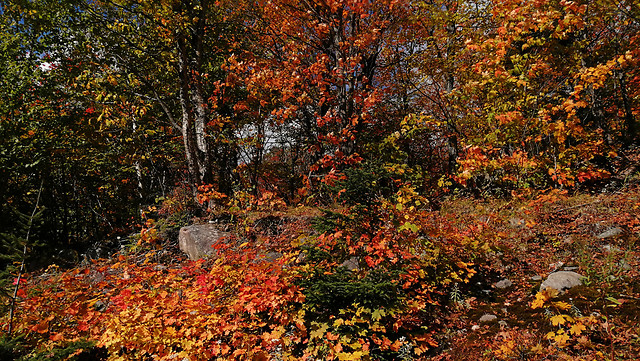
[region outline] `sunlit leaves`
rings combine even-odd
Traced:
[[[252,28],[258,35],[255,52],[245,55],[243,61],[230,58],[230,66],[246,78],[246,85],[255,108],[264,109],[263,117],[270,113],[267,121],[258,123],[280,130],[284,124],[289,138],[296,139],[297,145],[306,151],[304,156],[293,153],[294,149],[285,149],[285,155],[305,161],[300,166],[322,174],[358,164],[365,155],[362,148],[373,129],[382,121],[375,116],[392,80],[380,78],[381,64],[392,59],[385,59],[402,35],[397,32],[407,21],[406,1],[386,1],[378,2],[364,1],[352,2],[336,1],[301,3],[285,1],[259,2],[259,11],[241,10],[250,13],[255,13]],[[237,6],[253,6],[251,2]]]
[[[280,344],[283,331],[296,323],[296,304],[303,300],[290,281],[290,275],[278,265],[257,261],[252,268],[243,270],[235,265],[237,261],[211,264],[209,270],[201,263],[179,268],[159,268],[151,264],[133,264],[123,257],[119,262],[94,265],[88,269],[60,274],[40,284],[22,304],[27,309],[40,311],[21,314],[21,325],[32,332],[42,334],[46,342],[55,343],[81,336],[89,336],[115,354],[123,347],[133,350],[135,355],[153,354],[165,357],[183,350],[189,354],[224,355],[233,352],[253,353],[260,349],[259,335],[269,323],[274,331],[268,334],[279,342],[270,346]],[[63,286],[60,290],[51,287],[55,284]],[[51,315],[40,319],[43,311]],[[229,339],[223,335],[232,335]]]
[[[632,87],[627,87],[626,80],[635,77],[635,72],[627,64],[638,61],[630,41],[638,35],[638,23],[631,20],[614,4],[608,1],[596,2],[589,6],[578,2],[564,1],[536,2],[503,1],[492,4],[492,21],[496,24],[495,32],[483,37],[468,36],[466,44],[476,61],[470,73],[478,76],[462,86],[453,95],[471,101],[459,121],[464,143],[471,149],[479,147],[486,159],[479,163],[476,151],[463,153],[458,177],[454,179],[463,184],[476,187],[507,186],[545,187],[548,183],[568,188],[607,175],[599,172],[593,158],[611,149],[604,139],[608,136],[627,143],[637,135],[632,108],[637,106],[628,101]],[[515,153],[525,154],[527,161],[512,168],[508,159]],[[576,174],[581,172],[595,175],[576,179]],[[497,175],[489,178],[481,175],[483,170]],[[623,85],[619,93],[612,89]],[[626,44],[617,48],[612,44]]]
[[[535,295],[535,299],[531,304],[531,309],[545,308],[545,312],[548,316],[548,321],[556,330],[547,333],[546,337],[560,347],[565,347],[571,342],[582,342],[576,337],[580,336],[585,337],[583,333],[596,322],[593,316],[586,317],[575,311],[576,309],[574,305],[564,301],[553,301],[554,298],[558,297],[560,293],[551,287],[539,292]]]

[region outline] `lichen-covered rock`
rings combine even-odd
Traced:
[[[221,230],[214,224],[204,224],[200,225],[193,225],[181,228],[179,234],[179,248],[188,255],[191,260],[197,260],[209,256],[217,256],[216,251],[213,247],[214,244],[220,240],[231,240],[233,234]]]
[[[582,280],[583,276],[578,273],[571,271],[559,271],[550,274],[547,278],[540,286],[541,291],[547,288],[553,288],[559,291],[564,291],[573,287],[577,286],[582,285]]]

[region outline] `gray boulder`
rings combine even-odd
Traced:
[[[571,271],[559,271],[550,274],[547,278],[540,286],[541,291],[547,288],[553,288],[561,292],[576,286],[582,285],[582,280],[583,276],[575,272]]]
[[[217,256],[216,250],[212,246],[220,240],[223,241],[230,241],[232,237],[231,233],[220,230],[215,224],[203,224],[201,225],[193,225],[181,228],[179,234],[179,248],[188,255],[191,260],[197,260],[206,257]]]

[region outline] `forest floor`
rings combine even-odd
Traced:
[[[478,264],[480,271],[475,281],[478,287],[475,292],[453,294],[446,334],[442,338],[442,349],[435,359],[459,360],[502,359],[526,360],[535,359],[569,359],[640,360],[640,189],[635,186],[608,193],[578,194],[572,196],[539,198],[535,201],[451,200],[444,204],[442,210],[462,223],[483,225],[496,235],[484,264]],[[548,275],[557,271],[572,271],[584,276],[582,284],[556,296],[539,293],[540,285]],[[546,303],[541,307],[532,308],[537,299]]]

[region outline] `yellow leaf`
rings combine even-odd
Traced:
[[[548,295],[548,299],[554,298],[555,297],[559,295],[559,291],[557,289],[553,288],[548,288],[543,291],[544,292]]]
[[[419,356],[427,351],[428,351],[428,347],[425,345],[418,345],[414,350],[414,351],[417,356]]]
[[[347,353],[341,352],[337,354],[338,361],[339,360],[343,360],[347,361],[354,360],[361,360],[364,354],[360,351],[358,351],[351,353]]]
[[[571,305],[565,302],[561,301],[557,302],[555,302],[554,305],[558,308],[562,310],[567,310],[571,308]]]
[[[533,309],[539,308],[543,307],[544,304],[547,299],[546,293],[542,292],[538,292],[535,296],[535,300],[532,302],[531,307]]]
[[[322,324],[317,330],[310,332],[309,336],[310,336],[311,339],[315,339],[315,338],[319,339],[323,339],[324,337],[324,335],[328,328],[328,325],[326,324]]]
[[[535,354],[541,354],[544,350],[541,344],[539,343],[537,344],[531,348],[531,352]]]
[[[554,339],[560,346],[564,346],[569,339],[569,336],[565,334],[557,334]]]
[[[552,317],[551,318],[552,325],[556,326],[559,325],[563,325],[565,322],[565,315],[556,315]]]
[[[511,354],[515,346],[514,342],[513,340],[509,340],[504,344],[500,346],[500,352],[502,352],[502,354],[507,355]]]

